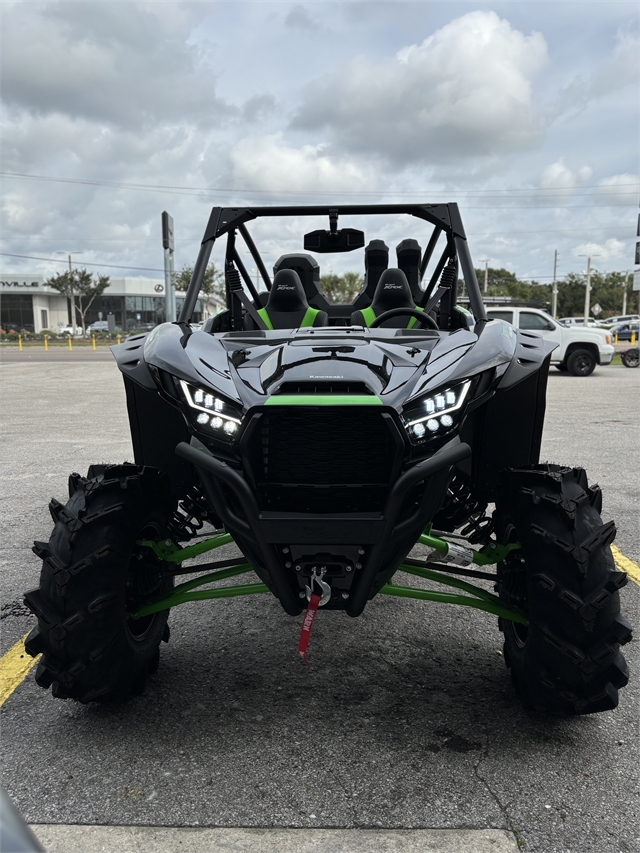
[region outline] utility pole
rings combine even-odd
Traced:
[[[481,261],[485,263],[484,286],[483,290],[484,294],[486,294],[488,290],[488,265],[489,259],[480,259]]]
[[[554,252],[553,284],[552,289],[552,310],[551,312],[554,319],[557,319],[557,282],[556,278],[557,272],[557,267],[558,251],[557,248]]]
[[[71,252],[65,251],[56,251],[55,254],[60,254],[67,255],[70,278],[70,299],[69,297],[70,307],[68,307],[70,324],[72,328],[72,334],[75,335],[76,329],[76,313],[75,298],[73,290],[72,265],[72,260],[71,256],[74,254],[81,254],[81,251],[75,251]]]
[[[625,277],[623,296],[622,315],[624,315],[627,313],[627,291],[631,272],[629,269]]]
[[[593,255],[595,256],[588,255],[587,272],[587,276],[585,292],[584,315],[584,326],[587,327],[588,325],[590,306],[591,278],[591,257],[599,257],[599,255]],[[580,255],[581,257],[585,257],[585,255]]]
[[[173,218],[165,211],[161,215],[162,227],[162,239],[164,254],[165,298],[165,322],[175,322],[176,318],[176,306],[174,280],[174,231]]]

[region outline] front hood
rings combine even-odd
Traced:
[[[187,381],[199,383],[218,391],[247,409],[264,403],[271,395],[339,393],[376,395],[383,403],[399,410],[406,401],[448,383],[509,362],[514,354],[515,338],[502,328],[508,324],[490,323],[480,339],[472,332],[460,330],[447,334],[409,332],[405,330],[332,328],[221,334],[215,335],[197,331],[185,338],[176,324],[163,324],[148,335],[144,345],[144,358],[147,363]]]

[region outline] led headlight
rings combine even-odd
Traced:
[[[238,407],[234,406],[221,398],[210,392],[189,384],[180,379],[180,385],[189,408],[193,410],[195,421],[200,428],[211,435],[221,439],[233,439],[241,424],[242,414]]]
[[[454,425],[462,412],[464,403],[471,385],[471,380],[469,380],[412,402],[403,410],[405,425],[410,438],[413,443],[420,443],[434,437],[447,433]]]

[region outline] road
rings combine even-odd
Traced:
[[[339,613],[320,614],[311,639],[312,668],[302,668],[295,653],[300,620],[287,617],[273,598],[260,597],[185,604],[171,612],[171,643],[163,646],[160,668],[143,695],[121,706],[82,705],[53,699],[28,677],[2,707],[3,784],[29,823],[167,827],[257,827],[392,830],[508,829],[528,851],[543,853],[613,853],[638,851],[638,756],[639,658],[637,641],[624,647],[633,678],[614,713],[558,721],[522,711],[504,665],[495,617],[472,610],[378,596],[358,621]],[[21,602],[22,591],[37,585],[40,563],[29,551],[33,539],[47,539],[52,528],[46,504],[52,495],[64,500],[69,471],[84,472],[90,463],[131,459],[123,388],[114,364],[90,351],[78,360],[2,358],[3,475],[2,636],[0,651],[4,653],[34,624]],[[630,560],[640,561],[638,461],[640,371],[611,366],[584,380],[551,371],[542,458],[584,467],[605,492],[604,517],[617,519],[617,546]],[[627,617],[640,625],[640,588],[632,582],[621,592]],[[447,846],[394,846],[388,834],[379,849],[450,850]],[[496,836],[474,850],[517,850]],[[353,846],[318,846],[313,850],[364,849]],[[233,846],[228,839],[218,849],[268,849]],[[415,845],[419,836],[399,834]],[[231,545],[221,557],[235,554]]]

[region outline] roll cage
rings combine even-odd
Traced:
[[[247,305],[247,298],[243,286],[247,289],[256,308],[262,307],[260,297],[237,249],[238,234],[243,240],[269,292],[272,286],[272,281],[262,258],[245,224],[260,217],[311,216],[328,216],[331,223],[337,222],[338,215],[355,216],[387,214],[408,214],[431,224],[433,228],[420,261],[418,278],[422,281],[440,237],[444,234],[446,243],[418,303],[423,308],[433,309],[442,299],[449,299],[451,305],[455,305],[458,270],[462,272],[472,314],[479,333],[487,317],[457,203],[432,205],[422,204],[342,205],[246,207],[228,208],[214,207],[211,212],[179,318],[177,323],[190,323],[215,241],[226,234],[225,269],[227,304],[236,323],[242,314],[242,304]],[[455,276],[450,287],[443,286],[443,273],[449,261],[454,267]]]

